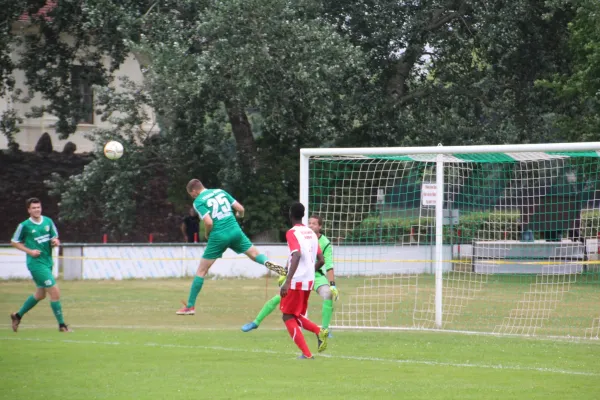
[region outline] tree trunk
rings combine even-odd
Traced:
[[[255,173],[259,167],[257,149],[251,126],[244,108],[227,101],[225,104],[229,120],[232,126],[232,129],[236,143],[238,157],[243,170],[251,173]]]
[[[416,63],[422,57],[429,36],[432,32],[436,31],[458,18],[467,12],[468,7],[465,1],[460,1],[456,6],[456,11],[452,12],[442,9],[434,10],[429,21],[423,25],[421,31],[415,33],[409,41],[404,53],[395,63],[392,73],[387,85],[387,93],[394,103],[398,104],[402,104],[415,98],[425,95],[426,91],[411,93],[406,93],[407,89],[407,80]]]

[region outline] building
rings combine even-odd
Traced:
[[[72,83],[81,92],[86,112],[78,126],[77,131],[65,140],[60,140],[53,126],[58,119],[54,116],[46,113],[40,118],[25,118],[26,113],[33,107],[42,106],[44,101],[40,93],[36,93],[29,103],[12,102],[10,94],[0,98],[0,112],[13,107],[24,121],[19,126],[20,132],[15,135],[15,140],[23,151],[33,151],[41,135],[46,132],[51,136],[54,151],[61,151],[67,142],[73,142],[77,147],[77,152],[88,152],[94,149],[94,143],[86,138],[86,134],[96,128],[109,128],[111,123],[101,121],[99,116],[94,114],[94,93],[90,84],[83,79],[78,78],[78,67],[74,66],[72,77]],[[138,83],[142,81],[143,77],[140,65],[132,53],[115,73],[115,78],[112,84],[118,85],[120,77],[127,77],[134,82]],[[25,34],[28,30],[37,29],[30,21],[29,17],[25,12],[12,27],[14,34]],[[12,73],[16,83],[15,87],[27,94],[27,88],[25,84],[25,73],[21,70],[16,70]],[[150,112],[150,120],[141,128],[149,130],[158,130],[155,120],[154,113]],[[55,6],[56,1],[48,1],[45,7],[39,10],[38,15],[44,15]],[[0,149],[6,149],[8,145],[7,138],[0,133]],[[13,61],[19,57],[19,48],[15,48],[12,53]],[[111,60],[107,57],[104,63],[108,66]],[[73,39],[65,37],[65,42]]]

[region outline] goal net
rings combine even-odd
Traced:
[[[598,260],[600,209],[600,150],[599,143],[558,145],[482,146],[443,148],[303,149],[301,159],[301,201],[308,205],[309,214],[319,214],[324,220],[324,233],[333,242],[336,280],[343,297],[335,306],[333,326],[346,328],[437,329],[507,334],[598,338],[600,331],[600,264]]]

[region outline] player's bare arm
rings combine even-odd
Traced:
[[[11,241],[11,245],[14,247],[24,252],[32,257],[36,258],[40,256],[41,252],[38,250],[33,250],[26,247],[23,243]]]
[[[315,271],[318,271],[325,263],[324,257],[322,253],[320,252],[318,252],[316,257],[315,266]]]
[[[213,227],[213,220],[209,214],[208,214],[203,217],[203,220],[205,228],[205,236],[207,240]]]
[[[298,250],[292,253],[291,258],[289,269],[285,283],[281,286],[280,293],[282,298],[286,296],[289,289],[291,285],[291,282],[296,271],[298,267],[301,256],[301,251]]]
[[[53,247],[57,247],[61,244],[59,239],[60,238],[56,237],[52,239],[51,240],[51,244]]]
[[[334,272],[333,268],[328,270],[327,271],[327,277],[329,282],[334,282],[335,280]]]
[[[232,208],[236,211],[236,216],[239,218],[243,218],[244,216],[245,209],[244,208],[238,201],[234,201],[236,202],[232,204]]]

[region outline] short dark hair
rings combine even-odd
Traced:
[[[323,226],[323,218],[321,216],[314,214],[310,216],[309,219],[315,219],[317,220],[319,225],[322,226]]]
[[[186,189],[188,193],[195,189],[198,189],[203,187],[203,185],[201,181],[197,179],[193,179],[189,181],[186,187]]]
[[[26,206],[28,210],[32,204],[41,204],[41,201],[37,198],[33,197],[26,200]]]
[[[295,202],[291,205],[290,209],[290,213],[291,217],[297,219],[301,219],[304,217],[305,209],[304,205],[299,202]]]

